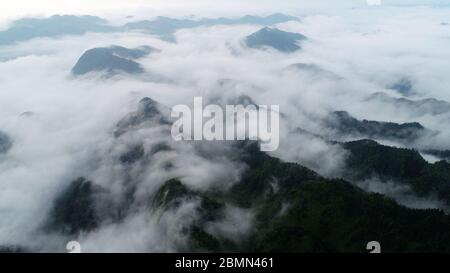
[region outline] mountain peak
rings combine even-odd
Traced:
[[[136,74],[143,73],[144,71],[140,64],[135,61],[135,60],[143,57],[157,50],[148,46],[143,46],[131,49],[115,45],[112,46],[95,48],[87,50],[80,58],[72,70],[72,73],[77,76],[86,74],[90,72],[101,71],[105,71],[110,74],[115,74],[119,72],[124,72],[130,74]]]
[[[289,53],[297,51],[301,48],[298,44],[301,41],[307,39],[304,35],[297,33],[287,32],[280,30],[276,28],[264,27],[258,31],[246,37],[245,41],[246,45],[250,48],[254,48],[259,49],[266,47],[270,47],[282,52]]]

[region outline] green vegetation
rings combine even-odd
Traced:
[[[432,133],[431,131],[425,128],[419,123],[415,122],[399,124],[398,123],[367,120],[358,120],[345,111],[337,111],[330,114],[330,115],[325,122],[325,126],[332,128],[343,135],[351,135],[369,138],[385,139],[403,142],[411,142]]]
[[[366,243],[375,240],[381,243],[383,252],[450,252],[450,217],[439,210],[421,210],[409,209],[382,195],[367,193],[344,180],[326,179],[308,169],[297,164],[283,162],[260,151],[257,143],[245,141],[235,144],[234,160],[248,166],[240,181],[227,190],[198,191],[189,188],[179,179],[168,179],[150,200],[149,209],[161,212],[178,209],[186,201],[198,202],[195,220],[182,229],[188,244],[180,244],[179,250],[189,252],[366,252]],[[413,186],[415,190],[425,192],[444,191],[449,171],[448,162],[430,164],[423,160],[416,151],[383,146],[371,141],[365,140],[343,144],[352,154],[348,162],[357,178],[366,178],[376,173],[383,177],[399,179]],[[98,211],[95,200],[104,190],[83,178],[75,180],[56,200],[45,228],[49,231],[72,235],[92,230],[98,227],[105,211]],[[237,239],[208,228],[211,224],[220,225],[226,217],[226,208],[234,206],[254,213],[251,230]]]
[[[226,251],[275,252],[366,252],[365,247],[368,241],[376,240],[381,242],[383,252],[449,252],[450,248],[447,243],[450,239],[450,217],[438,210],[414,210],[399,205],[394,201],[379,194],[367,193],[342,180],[328,180],[297,164],[285,163],[260,151],[255,143],[246,142],[239,144],[241,152],[239,158],[249,167],[238,184],[234,185],[230,191],[199,193],[189,190],[178,180],[170,180],[161,188],[155,200],[160,205],[182,198],[196,198],[222,201],[205,206],[203,201],[200,210],[204,210],[200,221],[195,223],[189,230],[190,245],[186,251],[208,251],[215,252]],[[248,236],[237,245],[228,240],[207,232],[204,225],[210,221],[220,219],[224,203],[250,209],[255,213],[254,227]],[[212,214],[219,217],[209,218]]]
[[[342,144],[344,148],[350,151],[350,155],[346,162],[348,167],[348,177],[352,180],[360,180],[370,178],[375,176],[383,181],[392,180],[409,185],[416,194],[423,197],[431,195],[434,195],[450,204],[450,164],[445,161],[440,161],[434,164],[431,164],[424,160],[418,152],[414,150],[385,146],[371,140],[361,140]]]
[[[95,194],[99,193],[101,189],[90,181],[83,178],[79,178],[72,182],[69,186],[54,202],[53,209],[51,210],[49,219],[45,226],[45,230],[59,232],[65,234],[73,235],[85,231],[89,231],[98,227],[99,221],[95,206]]]

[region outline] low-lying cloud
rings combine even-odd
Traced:
[[[175,251],[185,238],[178,237],[180,226],[196,218],[195,199],[159,218],[137,206],[169,179],[177,176],[190,188],[200,191],[216,187],[227,187],[238,179],[244,167],[216,155],[227,152],[226,146],[213,153],[217,156],[212,161],[198,154],[199,148],[192,145],[171,143],[172,150],[159,154],[146,165],[125,170],[117,164],[117,158],[130,147],[142,141],[145,149],[170,139],[170,132],[160,127],[138,129],[115,139],[113,134],[118,121],[136,108],[141,97],[149,97],[169,107],[176,104],[190,104],[194,96],[202,96],[212,100],[248,95],[258,104],[281,105],[280,149],[271,154],[285,160],[302,164],[328,177],[340,176],[347,153],[339,146],[317,136],[328,130],[315,122],[336,110],[344,110],[361,119],[401,122],[418,121],[427,128],[441,132],[436,136],[416,143],[417,148],[450,149],[448,112],[437,116],[416,113],[367,100],[371,94],[382,91],[395,98],[402,95],[389,87],[405,77],[412,81],[414,93],[410,98],[418,99],[430,97],[450,101],[448,90],[450,79],[447,74],[450,69],[448,45],[450,41],[450,28],[439,24],[447,18],[444,10],[428,8],[349,10],[342,14],[306,16],[301,22],[289,22],[276,25],[282,30],[301,33],[309,38],[302,43],[302,49],[292,54],[285,54],[272,50],[247,49],[242,39],[262,27],[255,25],[223,25],[179,30],[175,35],[176,43],[170,43],[140,32],[112,33],[88,33],[84,35],[34,39],[11,46],[0,46],[0,129],[13,139],[14,143],[8,153],[0,156],[0,245],[23,245],[50,250],[61,247],[66,237],[37,235],[50,209],[55,196],[77,177],[84,176],[122,198],[127,175],[140,182],[136,193],[136,211],[120,223],[106,224],[94,232],[79,237],[86,251]],[[84,51],[91,48],[114,45],[133,47],[148,45],[161,50],[139,60],[146,72],[161,77],[157,82],[145,76],[119,75],[109,79],[102,79],[94,76],[77,79],[70,75],[70,70]],[[247,231],[252,220],[251,212],[227,207],[226,223],[209,226],[212,231],[231,236]],[[403,189],[398,189],[395,183],[382,185],[366,181],[360,187],[403,199]],[[337,76],[331,77],[286,68],[295,63],[313,64]],[[420,201],[408,199],[402,203],[415,207],[436,207]],[[165,168],[167,161],[173,162],[171,168]]]

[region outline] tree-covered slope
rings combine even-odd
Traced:
[[[342,146],[350,152],[349,156],[346,162],[348,169],[348,177],[353,180],[360,180],[375,177],[385,181],[392,180],[409,185],[416,194],[423,197],[431,195],[435,195],[450,204],[450,164],[445,161],[440,161],[433,164],[429,163],[415,150],[381,145],[374,141],[370,140],[362,140],[345,143]]]
[[[331,180],[325,179],[297,164],[286,163],[260,152],[257,145],[245,142],[241,147],[240,159],[249,166],[241,181],[225,192],[197,192],[189,189],[178,180],[169,180],[157,193],[153,203],[156,208],[171,210],[181,204],[182,200],[191,199],[200,199],[199,213],[201,217],[186,230],[190,243],[183,251],[208,251],[293,252],[365,252],[367,242],[375,240],[380,242],[384,252],[446,252],[450,250],[445,242],[449,240],[450,217],[438,210],[413,210],[399,205],[394,201],[379,194],[367,193],[342,180]],[[208,223],[222,219],[224,212],[224,208],[231,205],[249,209],[255,213],[253,227],[246,237],[238,242],[207,232]]]
[[[142,200],[137,203],[134,196],[136,187],[142,182],[130,175],[126,182],[126,193],[122,201],[116,199],[107,189],[85,179],[77,179],[55,199],[54,205],[44,226],[44,232],[75,236],[95,231],[107,224],[119,224],[129,215],[143,210],[155,220],[163,222],[176,216],[183,220],[164,227],[175,232],[174,250],[189,252],[366,252],[366,244],[370,241],[380,241],[383,252],[449,252],[450,248],[447,243],[450,239],[450,217],[440,210],[420,210],[407,208],[380,194],[367,193],[346,180],[325,178],[299,164],[284,162],[261,151],[257,142],[237,141],[222,155],[243,168],[238,181],[221,181],[220,187],[195,188],[182,177],[173,177],[160,184]],[[364,140],[342,144],[350,153],[347,164],[353,179],[363,179],[376,175],[386,179],[396,179],[411,186],[418,193],[440,193],[443,198],[448,190],[446,182],[449,175],[448,163],[428,164],[417,151],[380,145],[373,141]],[[160,122],[163,115],[155,101],[147,98],[140,102],[138,111],[129,115],[118,123],[118,131],[113,135],[119,139],[135,130],[151,126],[167,126],[168,122]],[[118,157],[118,163],[131,172],[143,164],[148,164],[159,151],[172,151],[171,143],[157,145],[151,149],[136,146]],[[200,156],[209,156],[204,154],[194,146],[194,151]],[[169,168],[170,161],[163,164]]]

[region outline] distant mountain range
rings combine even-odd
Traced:
[[[385,122],[365,120],[358,120],[345,111],[334,111],[324,121],[324,126],[336,131],[337,134],[344,136],[352,136],[356,138],[369,138],[391,140],[411,143],[420,138],[431,134],[431,132],[425,128],[419,123],[415,122],[401,124],[390,122]]]
[[[106,21],[98,17],[92,16],[55,15],[48,18],[27,18],[14,21],[8,29],[4,31],[0,31],[0,45],[9,44],[39,37],[56,37],[64,35],[81,35],[87,32],[109,32],[118,30],[114,27],[108,26]]]
[[[10,44],[27,40],[39,37],[56,37],[66,35],[81,35],[90,32],[121,32],[135,30],[139,30],[144,31],[150,34],[158,35],[167,40],[173,41],[173,35],[177,30],[202,26],[209,26],[223,24],[227,25],[234,24],[245,24],[270,25],[295,20],[299,20],[298,18],[281,14],[274,14],[266,17],[253,16],[249,15],[239,18],[228,18],[208,19],[208,18],[196,20],[186,19],[179,19],[164,17],[158,17],[152,20],[147,20],[132,22],[126,24],[122,26],[116,26],[108,25],[107,21],[99,17],[91,16],[57,15],[46,18],[27,18],[14,21],[7,30],[0,31],[0,45]]]
[[[161,36],[167,40],[173,40],[172,36],[177,30],[197,27],[202,26],[225,25],[250,24],[261,25],[273,25],[279,23],[290,21],[298,21],[299,18],[278,13],[277,14],[273,14],[266,17],[262,17],[249,15],[239,18],[223,18],[212,19],[208,18],[196,20],[186,19],[176,19],[165,17],[158,17],[153,20],[146,20],[128,23],[123,26],[123,29],[128,30],[142,30],[148,33]]]
[[[438,115],[450,112],[450,104],[449,102],[432,98],[423,99],[419,100],[415,100],[407,98],[398,98],[392,97],[385,93],[379,92],[374,94],[367,98],[368,101],[376,101],[381,102],[387,105],[391,105],[400,110],[405,110],[409,112],[419,116],[428,114],[431,115]]]
[[[282,31],[276,28],[270,28],[266,27],[252,34],[245,38],[245,43],[249,48],[253,48],[260,49],[267,47],[273,48],[277,50],[282,52],[289,53],[299,50],[301,48],[299,42],[307,38],[301,34]]]
[[[76,76],[84,75],[90,72],[97,72],[101,71],[106,72],[106,76],[111,76],[118,73],[139,74],[145,71],[136,60],[159,50],[151,47],[145,46],[137,48],[131,49],[115,45],[114,46],[89,49],[81,56],[75,65],[72,70],[72,74]],[[271,47],[280,51],[288,53],[300,49],[298,42],[307,38],[301,34],[285,32],[277,29],[271,29],[266,27],[255,33],[245,38],[246,46],[260,49],[266,47]],[[310,65],[304,65],[299,68],[320,71],[316,66]],[[297,64],[299,67],[301,64]]]

